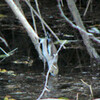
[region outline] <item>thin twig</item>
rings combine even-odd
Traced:
[[[71,23],[73,22],[69,20],[65,15],[63,11],[59,2],[59,0],[58,1],[58,6],[61,13],[61,14],[68,23],[74,28],[78,30],[87,35],[93,40],[98,43],[100,43],[100,40],[96,38],[93,34],[86,31],[80,27],[76,25],[73,23]]]
[[[79,100],[79,93],[77,93],[76,98],[76,100]]]
[[[30,7],[31,14],[33,23],[33,26],[36,33],[37,33],[36,21],[35,20],[34,14],[32,10],[32,7]],[[31,6],[30,0],[29,2],[30,6]]]
[[[0,48],[4,53],[4,55],[0,55],[0,58],[4,58],[1,60],[0,59],[0,63],[8,57],[14,54],[14,52],[19,48],[16,48],[13,50],[7,53],[8,52],[5,52],[0,46]]]
[[[46,75],[46,79],[45,83],[44,88],[42,91],[42,92],[38,98],[37,100],[40,100],[44,94],[44,93],[47,89],[47,87],[49,75],[51,69],[50,67]]]
[[[39,1],[35,0],[37,10],[40,17],[42,18],[39,7],[38,2]],[[42,21],[41,22],[41,23],[45,36],[47,36],[46,30],[44,25]]]
[[[43,19],[43,17],[42,19],[40,15],[39,17],[39,15],[33,7],[31,6],[30,5],[27,0],[25,0],[26,4],[30,7],[31,7],[36,16],[41,20],[48,29],[52,34],[59,42],[60,44],[60,41],[58,37],[57,36],[53,31]]]
[[[85,16],[89,7],[89,6],[91,2],[91,0],[88,0],[88,2],[85,10],[83,16]]]
[[[3,43],[4,41],[4,43],[8,48],[8,44],[4,38],[0,37],[0,41],[1,39]]]
[[[84,81],[81,79],[81,80],[85,85],[89,87],[92,98],[94,97],[93,94],[92,86],[88,84]]]
[[[7,53],[6,52],[3,48],[0,47],[1,50],[8,58],[9,54]]]
[[[55,53],[55,58],[57,56],[59,52],[66,42],[66,40],[60,45],[59,50],[58,48],[56,55]]]
[[[54,67],[54,66],[50,66],[49,70],[48,71],[46,75],[46,81],[45,81],[44,89],[42,90],[42,93],[40,95],[37,100],[40,100],[44,94],[44,93],[47,90],[48,78],[49,78],[49,73],[50,73],[50,71],[52,69],[52,67]],[[52,60],[52,63],[56,59],[56,57],[63,46],[65,44],[66,40],[62,43],[54,56],[53,60]],[[56,67],[56,66],[55,67]]]

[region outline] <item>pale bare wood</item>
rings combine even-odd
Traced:
[[[82,29],[86,30],[84,25],[80,16],[80,14],[77,8],[74,0],[66,0],[68,4],[68,6],[73,16],[75,22],[77,26],[81,27]],[[92,47],[92,45],[90,44],[92,44],[90,40],[88,35],[83,33],[83,32],[80,31],[80,33],[83,39],[83,41],[86,47],[88,52],[92,59],[93,58],[97,60],[99,60],[100,57],[99,56],[94,47]]]

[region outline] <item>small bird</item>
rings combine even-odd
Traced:
[[[58,59],[58,55],[56,55],[57,51],[57,50],[51,38],[48,36],[48,37],[41,39],[40,43],[42,44],[42,53],[48,64],[48,67],[52,76],[54,76],[58,74],[58,67],[57,63]]]

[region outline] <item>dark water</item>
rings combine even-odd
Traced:
[[[96,98],[100,97],[99,92],[100,94],[100,77],[99,73],[94,74],[89,72],[84,72],[80,73],[81,72],[77,73],[62,73],[60,74],[56,77],[50,77],[48,82],[48,87],[50,91],[45,93],[43,97],[44,98],[50,98],[54,97],[55,98],[62,97],[66,97],[70,99],[74,99],[79,98],[79,100],[91,100],[92,96],[89,86],[88,85],[90,85],[91,85],[94,98],[95,97]],[[17,67],[17,70],[12,73],[14,74],[4,73],[0,73],[0,100],[3,100],[5,96],[7,96],[8,95],[17,100],[36,100],[39,96],[43,89],[45,80],[45,76],[42,71],[35,70],[31,70],[31,69],[27,67],[29,66],[12,66],[16,68]],[[83,80],[84,82],[80,81]],[[8,72],[10,71],[9,69]],[[84,83],[86,82],[86,84]]]
[[[19,68],[19,71],[14,71],[15,75],[4,73],[0,75],[0,98],[1,98],[0,100],[3,99],[6,95],[10,95],[16,99],[19,100],[33,100],[31,99],[35,100],[37,98],[43,87],[43,79],[44,81],[43,77],[44,78],[42,74],[40,73],[36,73],[33,71],[34,72],[29,71],[25,72],[22,70],[24,68]],[[20,71],[21,69],[21,73]]]
[[[78,58],[75,51],[69,50],[69,53],[67,49],[66,55],[64,51],[59,56],[61,64],[60,69],[61,69],[59,74],[58,77],[50,77],[48,85],[50,85],[48,87],[50,91],[44,94],[43,98],[52,98],[65,97],[70,99],[75,100],[78,98],[77,100],[91,100],[93,95],[94,98],[100,98],[100,69],[97,71],[94,70],[98,68],[96,67],[96,65],[92,72],[89,66],[85,67],[86,70],[81,70],[81,68],[77,68],[78,72],[72,67],[67,66],[66,68],[63,68],[64,64],[70,65],[70,63],[74,62],[75,64],[79,60],[75,58],[77,57]],[[1,63],[0,66],[1,69],[5,69],[9,72],[5,73],[0,73],[0,100],[2,100],[8,95],[17,100],[36,100],[39,96],[41,93],[43,89],[45,80],[45,76],[43,73],[43,65],[38,67],[36,64],[34,66],[30,67],[22,65],[16,66],[18,65],[5,65],[1,67]],[[21,50],[26,54],[25,49],[27,52],[30,46],[28,42],[26,40],[25,44],[23,39],[22,38],[23,34],[25,34],[25,31],[19,30],[19,24],[18,20],[13,19],[15,18],[14,14],[12,14],[11,9],[9,9],[4,6],[0,11],[4,14],[8,14],[8,18],[5,19],[0,21],[2,25],[0,29],[1,29],[4,36],[7,40],[8,44],[10,44],[12,48],[17,47]],[[62,36],[62,39],[64,34],[69,34],[73,33],[74,35],[74,32],[72,32],[72,28],[68,27],[67,23],[65,21],[61,16],[59,11],[57,7],[57,2],[52,0],[52,4],[50,0],[40,0],[41,2],[40,8],[41,6],[41,11],[42,15],[46,21],[59,37]],[[86,56],[89,54],[83,54],[83,51],[78,53],[82,56],[78,59],[81,59],[82,65],[84,62],[86,66],[87,60],[89,63],[89,57]],[[96,3],[95,12],[97,13],[93,13],[90,15],[94,18],[97,18],[98,21],[100,13],[96,11],[99,11],[97,7],[99,7]],[[18,39],[11,38],[12,34],[16,34],[16,33],[18,34],[14,36]],[[17,33],[21,34],[17,31],[21,31],[22,36]],[[69,16],[69,14],[66,10],[66,15]],[[29,12],[25,15],[30,15]],[[35,54],[32,50],[33,54],[31,55],[35,55]],[[42,33],[40,29],[39,28],[40,33]],[[15,28],[12,29],[13,25]],[[80,60],[77,64],[79,65]],[[4,0],[0,1],[4,2]],[[33,44],[31,47],[33,48]],[[10,72],[8,71],[12,71],[12,73]],[[26,36],[25,39],[27,40]],[[10,33],[9,34],[9,35],[6,34]],[[13,40],[13,45],[12,43]]]

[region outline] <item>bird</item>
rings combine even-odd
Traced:
[[[45,58],[48,65],[48,71],[49,69],[52,76],[56,76],[57,75],[59,70],[58,69],[58,63],[57,65],[58,60],[58,56],[57,54],[56,56],[57,50],[52,40],[49,36],[46,37],[41,39],[40,42],[42,45],[42,53],[44,57]]]

